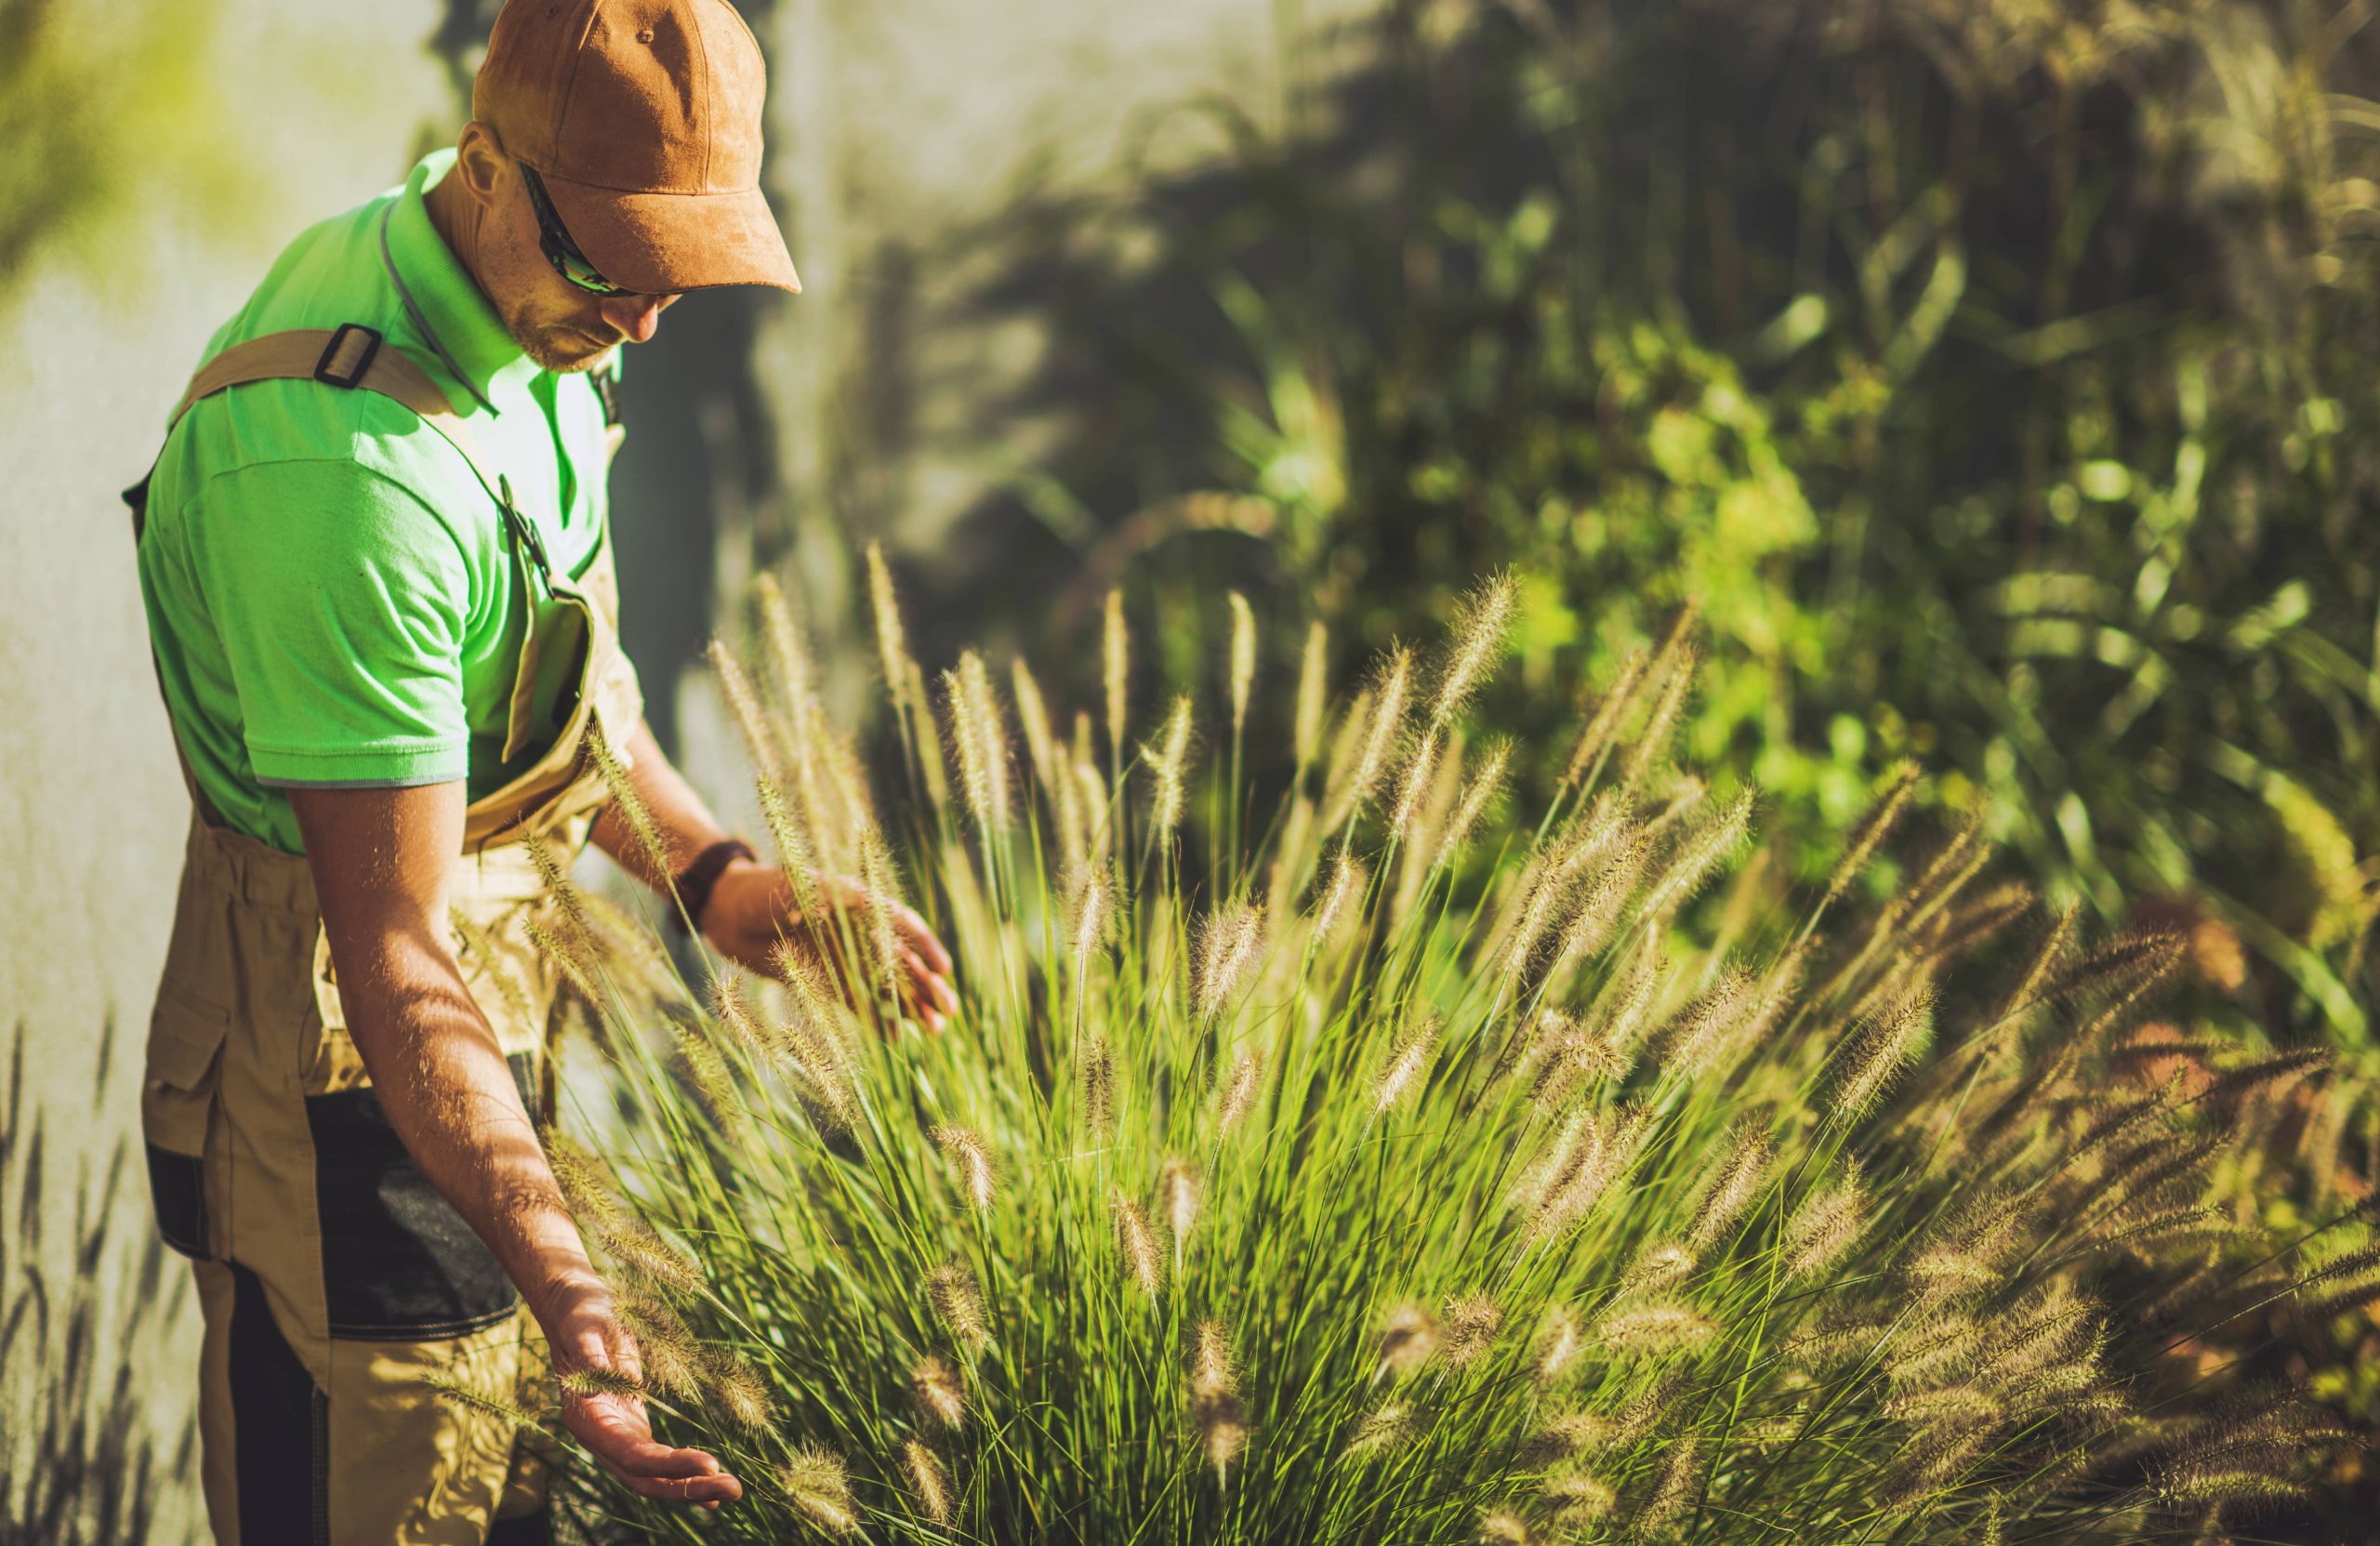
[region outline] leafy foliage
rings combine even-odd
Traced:
[[[1059,319],[1048,365],[1012,405],[1020,420],[1071,411],[1078,426],[948,564],[977,599],[991,570],[1080,567],[1070,619],[1135,556],[1278,595],[1303,594],[1375,646],[1441,615],[1458,575],[1506,562],[1526,577],[1521,675],[1494,719],[1533,747],[1564,710],[1543,689],[1581,656],[1599,681],[1680,601],[1701,604],[1713,646],[1687,731],[1697,754],[1758,780],[1813,879],[1874,775],[1904,755],[1943,769],[1928,802],[1983,813],[2050,893],[2118,919],[2136,904],[2222,921],[2247,947],[2246,977],[2201,981],[2232,1023],[2361,1037],[2372,996],[2373,854],[2380,849],[2380,578],[2363,515],[2380,482],[2374,423],[2375,43],[2360,5],[2032,0],[1419,0],[1393,7],[1370,56],[1289,133],[1206,103],[1234,150],[1226,163],[1005,216],[1019,262],[978,304]],[[1186,618],[1177,662],[1212,641]]]

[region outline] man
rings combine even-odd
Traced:
[[[644,727],[634,670],[619,651],[605,491],[620,345],[646,340],[679,293],[716,284],[800,285],[758,185],[763,77],[758,46],[725,0],[512,0],[496,21],[458,144],[424,158],[403,187],[302,233],[212,345],[133,509],[158,676],[195,807],[172,938],[149,1035],[143,1118],[160,1230],[192,1261],[205,1323],[201,1381],[205,1489],[216,1538],[230,1546],[543,1539],[544,1460],[507,1414],[561,1371],[639,1372],[637,1347],[564,1205],[534,1126],[557,969],[536,940],[566,928],[537,868],[591,840],[667,897],[725,957],[760,971],[799,929],[790,882],[721,831]],[[640,1400],[563,1394],[561,1420],[602,1462],[644,1495],[716,1507],[741,1493],[713,1456],[654,1443]],[[919,918],[897,914],[909,1013],[932,1029],[954,1008],[947,954]],[[648,808],[667,862],[657,865],[612,805],[606,764]]]

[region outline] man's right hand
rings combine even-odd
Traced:
[[[742,1497],[741,1484],[707,1451],[666,1447],[654,1439],[641,1397],[618,1394],[573,1394],[564,1389],[561,1406],[563,1425],[607,1469],[636,1492],[656,1500],[700,1504],[711,1509]],[[610,1291],[599,1283],[564,1291],[557,1306],[540,1315],[559,1379],[582,1371],[613,1372],[641,1381],[641,1361],[633,1337],[617,1318]]]
[[[447,943],[448,894],[465,827],[465,786],[456,781],[396,789],[293,788],[290,797],[314,880],[351,1037],[391,1126],[411,1157],[520,1285],[548,1338],[558,1373],[603,1369],[641,1378],[634,1340],[616,1318],[611,1293],[591,1265],[496,1036],[469,993]],[[645,1497],[714,1506],[741,1497],[741,1487],[710,1455],[655,1443],[640,1397],[592,1394],[562,1399],[562,1422],[607,1468]]]

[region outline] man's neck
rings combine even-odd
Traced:
[[[475,219],[477,206],[465,197],[453,170],[424,192],[424,204],[432,227],[483,295],[486,289],[481,283],[476,261]]]

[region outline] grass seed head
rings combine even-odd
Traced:
[[[1620,721],[1628,716],[1646,678],[1648,655],[1641,649],[1630,653],[1609,688],[1597,701],[1595,709],[1583,726],[1560,785],[1565,794],[1582,783],[1609,746]]]
[[[1717,1327],[1708,1318],[1682,1303],[1658,1302],[1617,1310],[1604,1316],[1597,1327],[1597,1340],[1606,1347],[1623,1354],[1657,1354],[1679,1351],[1700,1344],[1717,1332]]]
[[[1127,719],[1130,644],[1120,590],[1109,589],[1104,601],[1103,636],[1103,670],[1106,713],[1111,747],[1121,747]]]
[[[1865,1223],[1863,1185],[1856,1162],[1845,1160],[1844,1177],[1833,1189],[1805,1202],[1789,1224],[1786,1233],[1789,1276],[1802,1278],[1822,1273],[1842,1258],[1857,1241]]]
[[[1209,1463],[1215,1467],[1220,1483],[1225,1476],[1229,1466],[1245,1450],[1249,1434],[1244,1405],[1237,1394],[1226,1333],[1221,1320],[1208,1316],[1197,1327],[1190,1381],[1191,1411]]]
[[[1374,1115],[1384,1114],[1421,1085],[1439,1030],[1434,1021],[1408,1032],[1377,1077],[1374,1085]]]
[[[1407,1447],[1420,1436],[1422,1425],[1419,1411],[1408,1402],[1390,1400],[1365,1416],[1342,1453],[1345,1458],[1362,1458]]]
[[[1621,917],[1628,909],[1649,862],[1651,850],[1647,841],[1634,838],[1613,851],[1593,872],[1593,878],[1567,892],[1573,905],[1559,925],[1561,944],[1555,971],[1593,959],[1609,945]]]
[[[1074,802],[1083,827],[1082,851],[1078,862],[1090,866],[1105,862],[1114,836],[1109,789],[1094,764],[1088,759],[1078,759],[1074,764],[1076,797]]]
[[[1819,905],[1822,910],[1836,901],[1866,868],[1896,826],[1914,794],[1919,770],[1914,762],[1904,760],[1888,771],[1878,796],[1855,828],[1843,857],[1832,873]]]
[[[1699,1434],[1687,1434],[1670,1441],[1656,1470],[1653,1489],[1633,1522],[1638,1539],[1655,1539],[1668,1531],[1694,1502],[1699,1489],[1702,1440]]]
[[[929,1354],[920,1360],[912,1372],[911,1381],[912,1394],[921,1412],[949,1430],[957,1430],[963,1424],[966,1409],[960,1381],[956,1371],[939,1356]]]
[[[1518,1514],[1507,1510],[1493,1510],[1483,1514],[1478,1536],[1479,1546],[1534,1546],[1536,1539],[1526,1520]]]
[[[1867,1113],[1898,1076],[1920,1056],[1931,1037],[1933,999],[1930,984],[1921,979],[1899,992],[1884,1006],[1865,1017],[1837,1051],[1830,1065],[1831,1108],[1847,1119]]]
[[[748,1435],[769,1433],[774,1420],[774,1407],[766,1383],[751,1367],[734,1354],[723,1348],[706,1349],[701,1359],[702,1381],[714,1406]]]
[[[864,893],[862,907],[878,985],[888,998],[898,998],[901,974],[900,949],[892,914],[893,905],[899,901],[899,888],[892,858],[880,832],[871,825],[861,831],[859,845],[860,869]]]
[[[1571,1459],[1606,1447],[1615,1434],[1610,1421],[1591,1411],[1578,1410],[1554,1415],[1538,1429],[1526,1450],[1531,1458],[1546,1460]]]
[[[784,777],[785,755],[761,707],[747,674],[723,643],[714,638],[705,653],[719,680],[722,693],[742,734],[755,772],[762,778],[779,782]]]
[[[1250,978],[1262,958],[1264,940],[1264,910],[1261,904],[1236,903],[1201,919],[1197,931],[1196,1000],[1198,1014],[1210,1018],[1223,1012]]]
[[[620,1317],[636,1340],[640,1362],[647,1387],[680,1400],[693,1400],[700,1392],[703,1353],[681,1317],[662,1301],[648,1294],[629,1294],[620,1302]]]
[[[1187,768],[1192,729],[1192,699],[1186,694],[1177,696],[1157,746],[1144,746],[1144,755],[1151,770],[1153,784],[1152,823],[1160,837],[1169,837],[1180,824],[1185,808]]]
[[[1218,1120],[1220,1131],[1227,1134],[1253,1107],[1262,1086],[1263,1058],[1261,1051],[1250,1051],[1236,1060],[1223,1084],[1220,1098]]]
[[[996,1195],[998,1181],[997,1170],[987,1144],[981,1136],[969,1129],[946,1124],[934,1130],[932,1140],[941,1150],[969,1204],[979,1211],[989,1209]]]
[[[1435,772],[1442,743],[1439,731],[1433,726],[1408,758],[1398,785],[1389,821],[1390,833],[1400,841],[1416,839],[1416,822],[1421,812]]]
[[[1533,1375],[1538,1384],[1549,1387],[1558,1382],[1569,1369],[1585,1345],[1577,1313],[1566,1305],[1557,1305],[1549,1314],[1538,1341]]]
[[[1118,1248],[1126,1264],[1142,1291],[1153,1299],[1158,1292],[1162,1282],[1162,1262],[1154,1232],[1144,1212],[1138,1204],[1119,1191],[1113,1194],[1111,1203],[1115,1215]]]
[[[1197,1172],[1188,1161],[1178,1156],[1170,1156],[1161,1167],[1158,1187],[1160,1206],[1178,1251],[1184,1247],[1198,1212],[1199,1189]]]
[[[1651,1108],[1639,1104],[1627,1105],[1608,1123],[1598,1121],[1592,1132],[1593,1143],[1582,1143],[1566,1169],[1555,1177],[1531,1222],[1531,1230],[1540,1239],[1550,1239],[1567,1232],[1587,1216],[1598,1201],[1633,1169],[1651,1128]]]
[[[1393,651],[1381,681],[1360,744],[1361,748],[1329,825],[1334,830],[1368,799],[1386,766],[1405,717],[1409,694],[1412,660],[1410,651],[1400,645]]]
[[[972,1274],[958,1263],[945,1263],[933,1268],[927,1277],[928,1297],[938,1317],[956,1339],[968,1347],[978,1349],[988,1346],[991,1339],[982,1296]]]
[[[1093,867],[1083,870],[1074,890],[1074,914],[1071,931],[1071,956],[1076,973],[1078,992],[1083,991],[1091,962],[1104,942],[1112,916],[1113,903],[1110,882],[1104,868]]]
[[[947,1472],[939,1460],[925,1445],[913,1437],[903,1442],[903,1466],[920,1510],[934,1525],[947,1526],[953,1513],[950,1482]]]
[[[925,776],[928,796],[936,813],[947,813],[951,808],[951,799],[940,731],[931,707],[923,670],[913,659],[905,662],[907,678],[906,701],[913,707],[906,722],[917,740],[917,762]]]
[[[780,1468],[778,1480],[794,1506],[811,1524],[830,1534],[846,1535],[855,1532],[860,1521],[842,1461],[831,1452],[813,1445],[800,1446]]]
[[[1116,1067],[1112,1047],[1104,1036],[1091,1036],[1084,1043],[1077,1063],[1082,1123],[1087,1133],[1095,1138],[1104,1136],[1112,1129],[1115,1119]]]
[[[1549,1474],[1541,1485],[1541,1493],[1556,1509],[1554,1523],[1562,1529],[1574,1532],[1609,1514],[1617,1500],[1616,1488],[1603,1479],[1584,1471],[1567,1470]]]
[[[1694,1252],[1677,1242],[1668,1241],[1649,1245],[1640,1253],[1622,1279],[1622,1294],[1636,1294],[1649,1292],[1677,1283],[1693,1273],[1699,1263]]]
[[[641,1220],[624,1216],[609,1227],[599,1222],[594,1232],[606,1253],[641,1283],[687,1295],[700,1291],[705,1282],[701,1267]]]
[[[1317,620],[1311,623],[1302,658],[1300,682],[1293,726],[1293,746],[1296,761],[1301,770],[1312,763],[1320,747],[1321,732],[1327,702],[1328,633],[1324,624]]]
[[[1726,862],[1742,850],[1749,837],[1755,797],[1746,790],[1721,813],[1684,839],[1667,867],[1648,890],[1640,906],[1647,918],[1667,916],[1691,899]]]
[[[1378,1339],[1379,1356],[1382,1369],[1390,1376],[1401,1378],[1415,1372],[1434,1355],[1441,1343],[1437,1323],[1420,1306],[1408,1303],[1395,1307],[1385,1318]]]
[[[560,1375],[557,1384],[564,1395],[580,1399],[607,1395],[629,1397],[638,1397],[646,1394],[646,1386],[642,1381],[618,1369],[588,1368],[566,1371]]]
[[[906,649],[905,630],[897,603],[897,597],[880,543],[870,541],[866,548],[869,585],[879,658],[888,695],[896,710],[908,702],[907,689],[914,669]]]
[[[1230,694],[1234,732],[1236,736],[1244,731],[1250,691],[1256,672],[1257,641],[1253,614],[1246,597],[1237,591],[1231,591],[1228,598],[1232,617],[1230,673]]]
[[[1229,1466],[1245,1451],[1249,1439],[1244,1403],[1236,1394],[1227,1393],[1194,1398],[1194,1419],[1197,1426],[1208,1462],[1215,1468],[1219,1484],[1226,1480]]]
[[[1501,792],[1511,755],[1510,743],[1499,742],[1490,747],[1481,763],[1464,777],[1465,791],[1440,837],[1432,867],[1443,867],[1454,860],[1478,826],[1484,814]]]
[[[1459,1368],[1474,1362],[1491,1351],[1504,1315],[1494,1300],[1485,1295],[1475,1294],[1458,1297],[1448,1302],[1442,1330],[1442,1344],[1448,1361]]]
[[[2005,1410],[1998,1396],[1969,1384],[1950,1384],[1896,1397],[1884,1403],[1882,1415],[1925,1432],[1956,1431],[1998,1425]]]
[[[1036,678],[1021,655],[1012,659],[1012,688],[1036,779],[1054,808],[1062,793],[1071,793],[1071,779],[1067,779],[1045,702]]]
[[[1673,635],[1674,648],[1666,645],[1662,653],[1673,661],[1664,676],[1657,658],[1653,674],[1662,677],[1663,684],[1646,722],[1621,763],[1620,783],[1633,789],[1641,787],[1652,773],[1668,763],[1675,734],[1696,676],[1698,650]]]
[[[766,1056],[771,1050],[771,1042],[763,1034],[743,995],[737,975],[731,971],[716,978],[712,985],[710,1008],[714,1018],[748,1054],[757,1058]]]
[[[958,670],[942,673],[951,718],[951,734],[959,759],[962,791],[969,813],[981,832],[991,833],[1005,831],[1009,823],[1007,747],[998,708],[982,656],[971,649],[962,654]]]
[[[1667,1026],[1658,1040],[1659,1061],[1665,1068],[1688,1077],[1705,1071],[1732,1038],[1733,1031],[1755,1004],[1757,985],[1749,972],[1730,968],[1712,988],[1693,1002]]]
[[[1315,914],[1313,937],[1317,945],[1328,944],[1344,923],[1352,919],[1370,880],[1369,869],[1342,845],[1337,852],[1322,889],[1321,898]]]
[[[1236,1389],[1226,1332],[1222,1321],[1211,1316],[1201,1320],[1197,1329],[1192,1378],[1192,1390],[1201,1394],[1219,1394]]]
[[[1509,643],[1512,619],[1516,606],[1519,587],[1509,573],[1499,573],[1463,598],[1456,607],[1450,653],[1432,705],[1431,721],[1434,726],[1447,724],[1501,660]]]

